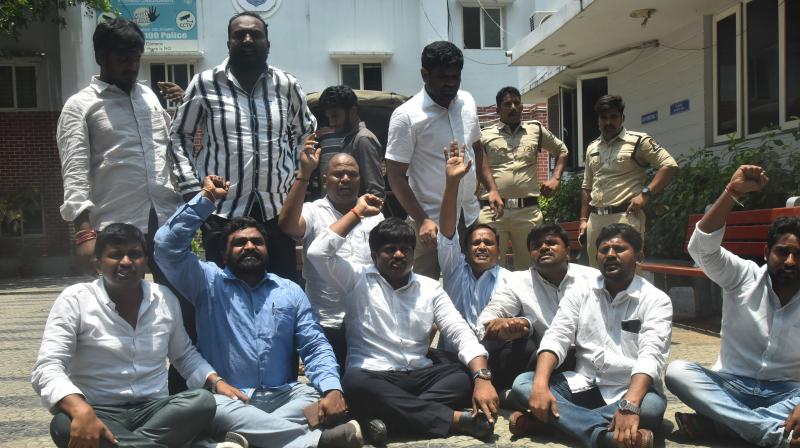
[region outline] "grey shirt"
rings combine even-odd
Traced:
[[[360,122],[357,129],[344,136],[332,136],[328,138],[323,137],[320,141],[322,148],[319,167],[320,176],[325,173],[331,159],[338,153],[346,153],[351,155],[355,158],[360,170],[360,180],[359,195],[370,193],[383,198],[385,194],[385,184],[381,165],[384,155],[384,149],[374,134],[365,126],[364,122]],[[320,193],[324,196],[324,190]]]

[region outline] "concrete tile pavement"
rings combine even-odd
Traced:
[[[51,416],[43,407],[30,385],[30,371],[38,352],[44,325],[53,301],[64,287],[85,280],[84,278],[37,278],[5,280],[0,281],[0,308],[4,317],[0,321],[0,448],[47,447],[53,446],[49,436],[49,423]],[[513,439],[508,431],[507,412],[503,412],[497,424],[495,438],[489,443],[483,443],[473,438],[461,436],[435,440],[414,440],[392,439],[391,448],[458,447],[496,446],[501,447],[567,447],[575,445],[561,436]],[[714,363],[720,342],[717,337],[676,327],[673,332],[673,344],[670,358],[696,360],[706,366]],[[689,410],[673,396],[668,394],[668,407],[663,427],[656,445],[669,447],[686,446],[672,432],[674,427],[673,414],[677,411]],[[722,442],[718,444],[703,446],[747,446],[728,442]]]

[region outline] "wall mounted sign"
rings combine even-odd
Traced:
[[[119,12],[120,16],[138,24],[145,36],[145,54],[151,54],[166,55],[179,53],[198,52],[197,13],[196,0],[111,0],[112,10]],[[99,12],[97,22],[115,17],[113,13],[107,13]]]
[[[690,103],[689,99],[685,99],[675,103],[670,104],[670,115],[673,115],[690,110]]]
[[[261,17],[265,19],[271,16],[279,9],[282,0],[232,0],[233,5],[237,12],[249,11],[258,13]]]
[[[641,124],[644,124],[656,121],[658,120],[658,111],[654,111],[649,113],[641,115]]]

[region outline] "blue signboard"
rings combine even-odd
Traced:
[[[156,54],[172,54],[198,51],[197,12],[196,0],[111,0],[112,10],[119,13],[123,17],[138,24],[144,33],[146,42],[145,53]],[[110,15],[107,13],[98,14],[100,20],[104,20]]]
[[[644,124],[656,121],[658,120],[658,111],[654,111],[649,113],[641,115],[641,124]]]
[[[670,104],[670,115],[673,115],[690,110],[690,103],[689,99],[687,99],[674,103]]]

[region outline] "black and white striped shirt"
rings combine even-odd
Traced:
[[[186,90],[185,99],[175,115],[170,132],[169,152],[174,159],[174,171],[182,194],[200,191],[204,177],[214,173],[232,182],[227,197],[217,201],[215,214],[229,218],[248,215],[253,207],[260,207],[264,219],[270,219],[278,214],[294,179],[300,149],[306,136],[316,129],[316,121],[307,106],[305,95],[294,76],[270,65],[255,84],[251,95],[241,88],[230,71],[226,59],[222,64],[195,76]],[[198,157],[194,159],[194,140],[197,129],[202,131],[202,144]]]

